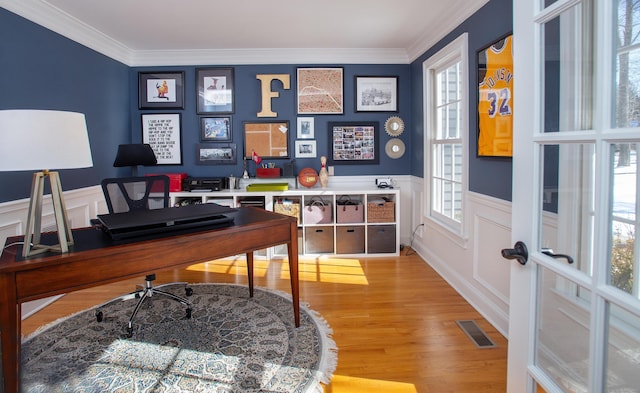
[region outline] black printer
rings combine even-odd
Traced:
[[[202,177],[188,177],[183,179],[182,186],[183,191],[219,191],[223,189],[228,189],[228,182],[226,178]]]

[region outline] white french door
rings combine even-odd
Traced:
[[[514,104],[513,195],[513,243],[520,242],[505,254],[521,255],[520,261],[513,259],[511,270],[508,379],[508,392],[640,392],[640,247],[635,240],[640,224],[638,213],[640,207],[637,154],[640,144],[640,0],[514,0]]]

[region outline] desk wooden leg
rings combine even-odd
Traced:
[[[296,328],[300,326],[300,316],[299,293],[298,254],[298,234],[297,223],[294,219],[291,224],[291,236],[288,245],[288,260],[289,264],[291,285],[295,324]]]
[[[2,368],[4,383],[4,390],[0,390],[6,393],[17,393],[19,389],[20,346],[21,324],[20,316],[21,312],[21,305],[16,301],[15,274],[4,274],[0,276],[0,319],[0,327],[2,362]]]
[[[254,263],[253,256],[254,256],[253,252],[248,252],[246,255],[247,269],[248,279],[248,283],[249,287],[250,297],[254,297],[254,270],[253,272]]]

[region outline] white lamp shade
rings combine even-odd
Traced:
[[[46,110],[0,110],[0,171],[45,170],[54,170],[93,167],[93,163],[84,113]]]

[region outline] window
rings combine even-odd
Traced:
[[[424,149],[425,153],[424,168],[425,178],[426,218],[436,222],[460,237],[465,237],[464,216],[465,195],[467,190],[466,148],[468,135],[468,72],[467,37],[465,33],[423,63],[423,68],[425,103],[425,144]]]

